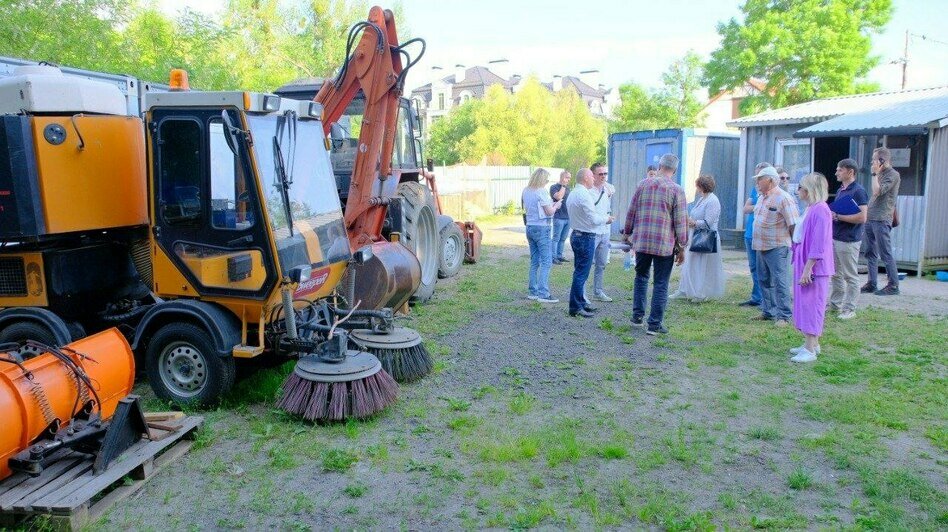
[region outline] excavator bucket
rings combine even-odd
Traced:
[[[361,309],[401,308],[416,290],[421,276],[421,268],[417,257],[404,246],[397,242],[380,241],[371,245],[372,257],[360,264],[352,264],[344,282],[348,284],[348,291],[352,292],[352,305],[359,303]]]

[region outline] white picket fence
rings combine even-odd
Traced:
[[[489,214],[510,203],[519,208],[521,194],[530,177],[537,167],[525,166],[479,166],[457,165],[455,166],[436,166],[434,169],[444,209],[457,218],[468,218],[485,214]],[[562,168],[544,167],[551,174],[550,185],[557,180]]]

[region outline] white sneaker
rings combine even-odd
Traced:
[[[536,299],[537,302],[542,303],[558,303],[560,299],[554,298],[550,296],[551,297],[540,297]]]
[[[799,354],[801,352],[806,350],[805,345],[805,344],[795,348],[792,348],[789,350],[790,354],[795,355]],[[815,352],[816,354],[820,354],[821,352],[821,346],[817,345]]]
[[[595,297],[598,301],[607,302],[612,302],[613,298],[609,297],[604,291],[600,290],[595,292]]]
[[[668,298],[670,300],[684,299],[686,296],[685,292],[679,291],[675,291],[675,292],[671,294]]]
[[[541,298],[538,297],[540,296],[532,295],[528,295],[526,299],[535,301]]]
[[[802,348],[794,357],[790,358],[792,362],[797,362],[802,363],[815,361],[817,358],[816,354],[805,349],[806,348]]]
[[[848,320],[856,317],[856,315],[854,311],[844,311],[846,312],[842,312],[837,316],[841,320]]]

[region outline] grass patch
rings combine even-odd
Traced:
[[[516,415],[522,415],[532,410],[536,404],[536,397],[521,391],[514,395],[509,402],[509,408],[510,412]]]
[[[765,441],[774,441],[780,439],[780,432],[778,428],[771,426],[762,426],[760,427],[754,427],[749,430],[748,436],[754,439]]]
[[[796,490],[804,490],[812,487],[814,483],[811,474],[801,467],[797,467],[788,475],[787,483],[790,488]]]
[[[355,498],[359,498],[365,495],[368,491],[368,487],[364,484],[356,482],[358,483],[348,484],[343,490],[344,493],[350,497]]]
[[[344,449],[335,448],[328,449],[323,453],[322,462],[322,467],[324,471],[331,472],[344,472],[351,468],[358,460],[358,456],[351,452]]]

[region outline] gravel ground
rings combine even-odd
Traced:
[[[98,526],[109,529],[409,529],[506,528],[538,525],[557,528],[700,527],[703,519],[730,526],[831,527],[854,525],[854,502],[862,495],[855,472],[799,445],[800,438],[821,438],[830,433],[826,424],[806,417],[794,403],[806,392],[796,377],[776,376],[770,364],[744,365],[753,350],[728,337],[706,339],[709,343],[733,341],[736,352],[718,366],[701,363],[700,341],[654,339],[627,325],[632,285],[617,259],[611,267],[613,304],[603,303],[597,320],[570,319],[565,313],[565,302],[545,307],[523,300],[523,292],[505,293],[471,320],[429,340],[439,364],[435,374],[403,388],[399,404],[373,421],[315,428],[280,416],[264,401],[206,413],[213,428],[202,437],[205,444],[148,482],[140,493],[111,512]],[[916,471],[940,492],[945,492],[944,453],[914,434],[896,433],[885,437],[892,465]],[[948,285],[915,279],[904,282],[902,298],[862,298],[861,303],[928,315],[932,320],[946,315]],[[484,232],[490,254],[479,267],[496,268],[526,255],[522,226],[499,226]],[[435,303],[452,308],[467,290],[464,273],[440,287]],[[788,473],[803,466],[816,489],[793,491],[786,487]],[[537,445],[536,457],[502,459],[500,452]],[[726,253],[728,273],[742,276],[742,253]],[[562,299],[569,265],[554,269],[554,288]],[[356,461],[334,469],[335,451]],[[671,313],[685,316],[693,309],[673,305]],[[725,512],[723,518],[702,518],[709,511]],[[760,435],[761,426],[777,433]]]

